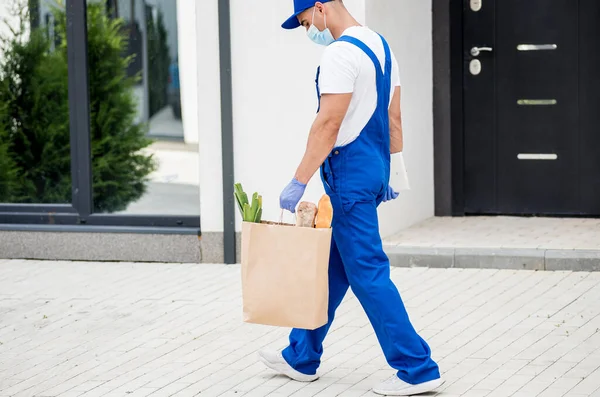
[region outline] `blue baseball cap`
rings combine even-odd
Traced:
[[[297,16],[308,9],[312,8],[316,2],[325,3],[333,0],[294,0],[294,14],[290,17],[282,24],[282,28],[287,29],[294,29],[300,26],[300,22],[298,21]]]

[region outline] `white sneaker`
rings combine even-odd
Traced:
[[[432,391],[442,385],[445,381],[440,378],[414,385],[404,382],[395,375],[393,377],[382,383],[373,389],[373,392],[380,395],[391,396],[410,396],[424,393]]]
[[[271,369],[296,381],[303,382],[313,382],[319,378],[318,374],[312,375],[307,375],[300,372],[291,367],[283,357],[281,352],[271,351],[260,351],[258,354],[261,362]]]

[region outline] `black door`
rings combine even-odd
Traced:
[[[464,182],[465,212],[472,214],[507,214],[600,215],[600,22],[600,0],[464,0],[464,33],[463,37],[464,59]]]

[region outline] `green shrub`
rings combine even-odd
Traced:
[[[5,169],[2,174],[12,173],[17,179],[5,200],[14,203],[62,203],[71,202],[70,151],[67,66],[60,53],[49,53],[49,42],[41,30],[33,30],[26,41],[22,31],[13,37],[3,40],[4,48],[3,61],[0,67],[0,106],[3,110],[0,114],[1,137],[10,159],[2,165]],[[14,166],[13,170],[9,172],[8,166]]]
[[[0,163],[0,188],[5,184],[10,187],[1,201],[19,203],[50,203],[71,202],[71,175],[67,61],[66,18],[64,10],[54,9],[55,17],[58,22],[57,33],[63,40],[55,52],[50,52],[50,41],[42,29],[33,29],[27,40],[23,40],[24,24],[21,20],[21,29],[12,37],[2,39],[4,53],[0,69],[0,110],[0,148],[8,153],[8,161]],[[97,211],[113,212],[122,210],[145,194],[149,174],[156,168],[153,158],[141,151],[152,142],[146,138],[146,125],[135,123],[137,108],[133,90],[137,78],[128,78],[125,72],[131,59],[121,57],[126,44],[126,37],[121,30],[122,20],[109,18],[106,14],[106,5],[102,2],[88,4],[88,47],[93,194],[94,205]]]

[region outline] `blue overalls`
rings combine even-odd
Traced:
[[[293,329],[289,338],[290,344],[283,352],[284,359],[296,370],[305,374],[316,374],[323,351],[322,344],[334,318],[335,312],[350,286],[362,305],[374,329],[387,361],[397,372],[399,378],[407,383],[416,384],[440,378],[438,365],[431,359],[429,346],[417,333],[411,323],[398,291],[390,278],[390,263],[383,249],[379,230],[377,209],[387,188],[390,176],[390,144],[388,112],[391,86],[391,58],[389,46],[382,37],[385,53],[385,72],[381,68],[381,64],[371,49],[354,37],[344,36],[337,39],[356,45],[369,56],[375,65],[378,102],[375,112],[356,140],[346,146],[334,148],[321,167],[321,177],[326,193],[331,197],[333,208],[332,239],[329,268],[329,291],[328,324],[316,330]],[[317,70],[317,92],[320,99]]]

